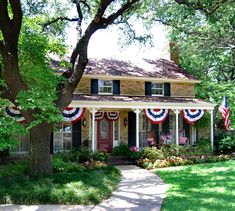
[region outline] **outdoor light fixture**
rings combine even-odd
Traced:
[[[85,117],[82,121],[83,128],[84,127],[88,126],[87,125],[87,122]]]
[[[128,123],[128,122],[127,118],[124,118],[124,126],[126,127]]]

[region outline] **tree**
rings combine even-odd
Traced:
[[[106,28],[121,16],[128,18],[132,12],[138,7],[138,0],[130,0],[115,2],[111,0],[91,1],[84,1],[74,0],[78,13],[78,28],[81,27],[83,19],[83,11],[86,16],[90,15],[92,18],[85,31],[81,36],[76,45],[70,58],[70,64],[68,70],[61,77],[53,75],[53,72],[48,69],[47,54],[50,50],[46,45],[50,43],[47,36],[39,36],[39,32],[43,32],[51,23],[56,23],[61,20],[70,20],[65,17],[57,17],[52,20],[44,23],[42,29],[35,29],[38,27],[22,27],[22,21],[23,17],[22,8],[22,4],[25,12],[31,15],[36,14],[40,11],[38,7],[44,8],[49,5],[49,1],[40,1],[36,3],[32,1],[9,0],[0,0],[0,21],[1,39],[0,43],[1,61],[1,78],[2,82],[1,91],[1,97],[8,100],[15,105],[19,107],[26,120],[26,126],[30,128],[31,146],[31,163],[30,172],[32,175],[39,174],[51,174],[52,168],[50,153],[50,137],[54,122],[58,120],[58,113],[62,112],[64,108],[68,106],[72,99],[74,90],[77,86],[81,78],[88,61],[87,53],[87,49],[91,36],[98,30]],[[21,42],[31,42],[31,45],[21,45]],[[33,25],[35,20],[29,18],[29,22]],[[37,57],[35,52],[39,50]]]
[[[202,83],[198,85],[196,90],[197,96],[220,105],[223,95],[228,95],[231,112],[232,124],[235,124],[234,114],[235,110],[235,105],[234,103],[235,95],[234,89],[235,75],[235,20],[234,16],[235,10],[235,2],[230,0],[198,0],[194,1],[188,0],[179,0],[175,1],[171,1],[166,1],[154,6],[152,11],[152,15],[148,17],[147,21],[151,23],[157,21],[162,23],[167,26],[170,26],[169,38],[173,41],[177,43],[179,47],[180,65],[195,75],[202,80]],[[219,113],[217,121],[221,116]]]

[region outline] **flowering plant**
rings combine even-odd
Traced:
[[[137,151],[137,147],[135,146],[131,146],[130,149],[130,151],[135,152]]]

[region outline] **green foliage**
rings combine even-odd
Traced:
[[[209,139],[202,138],[204,139],[200,139],[197,144],[195,148],[195,151],[196,155],[206,155],[211,154],[212,151],[210,141]]]
[[[5,106],[7,102],[0,99],[0,149],[13,148],[18,142],[13,135],[22,134],[26,134],[27,132],[27,131],[21,124],[17,123],[14,119],[9,117],[5,115]]]
[[[217,154],[222,154],[220,153],[226,154],[230,154],[234,152],[235,152],[235,133],[233,132],[229,132],[225,133],[225,132],[221,130],[222,131],[217,131],[217,133],[215,135],[215,149]]]
[[[137,151],[136,147],[133,147],[129,148],[128,145],[122,142],[120,142],[118,146],[114,147],[112,151],[112,155],[116,156],[120,156],[124,157],[124,159],[131,161],[135,161],[139,159],[141,157],[142,153],[142,151]]]
[[[16,162],[11,162],[6,165],[1,165],[0,168],[0,178],[17,177],[15,176],[26,175],[28,172],[28,165],[29,165],[28,161],[18,161]]]
[[[95,153],[94,151],[93,158],[95,161],[107,162],[108,158],[108,154],[104,152],[96,151]]]
[[[130,151],[128,145],[122,142],[120,142],[118,146],[114,147],[112,151],[112,155],[119,156],[126,156],[128,155]]]
[[[54,156],[53,159],[53,172],[72,172],[79,171],[83,169],[85,168],[83,167],[78,163],[76,162],[66,161],[62,159],[62,158],[58,156]]]
[[[73,169],[77,171],[68,170],[66,166],[64,170],[59,169],[59,173],[55,173],[51,176],[41,177],[30,179],[25,175],[19,172],[15,173],[8,173],[2,174],[1,170],[0,183],[0,203],[3,204],[9,203],[16,204],[98,204],[105,198],[109,197],[119,181],[121,176],[119,171],[113,167],[108,166],[106,167],[101,167],[93,169]],[[12,166],[9,166],[8,170],[7,167],[3,170],[8,171]],[[67,163],[68,167],[69,163]]]
[[[93,153],[90,149],[84,148],[76,149],[75,147],[73,150],[60,152],[55,154],[53,157],[59,165],[61,160],[61,164],[62,166],[67,163],[76,163],[76,164],[80,163],[91,162],[95,161],[106,162],[108,159],[108,154],[104,152],[96,151]]]
[[[235,80],[234,73],[235,66],[234,61],[235,56],[234,51],[234,28],[235,20],[234,16],[235,10],[235,2],[231,1],[219,4],[215,1],[187,1],[189,6],[185,5],[184,3],[180,4],[173,0],[168,1],[162,1],[152,6],[152,15],[146,14],[146,18],[150,24],[157,20],[165,25],[170,26],[169,35],[170,40],[178,43],[180,60],[180,65],[187,70],[200,79],[203,82],[196,87],[196,96],[219,105],[221,104],[223,95],[227,95],[229,100],[231,123],[233,128],[235,125],[235,105],[234,100],[235,96],[234,85]],[[217,112],[217,107],[216,109],[216,124],[221,118],[221,114]]]
[[[163,169],[158,169],[157,173],[164,181],[168,186],[167,195],[162,208],[160,208],[164,211],[179,210],[226,210],[230,211],[234,210],[235,204],[233,199],[234,195],[235,184],[233,179],[232,179],[235,173],[235,161],[229,161],[225,162],[209,164],[204,164],[180,167],[174,167]]]
[[[164,159],[165,157],[162,150],[160,149],[155,148],[157,147],[145,147],[142,151],[142,155],[140,156],[144,159],[146,158],[151,160]]]

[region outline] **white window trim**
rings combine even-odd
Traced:
[[[162,90],[162,94],[161,95],[157,94],[152,94],[152,96],[164,96],[164,83],[155,83],[151,83],[151,92],[153,89],[156,90]],[[154,88],[153,87],[154,84],[162,84],[162,88]]]
[[[101,95],[113,95],[113,80],[104,80],[98,79],[98,94]],[[100,88],[99,85],[99,81],[112,81],[111,92],[112,93],[106,92],[100,92],[99,89]],[[109,86],[102,86],[105,87],[111,87]]]

